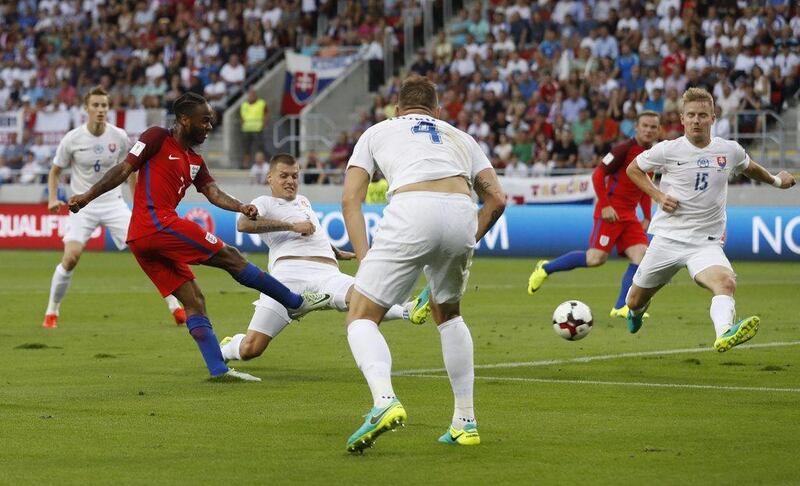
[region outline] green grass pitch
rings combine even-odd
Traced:
[[[381,437],[363,456],[348,456],[344,444],[371,405],[369,392],[347,346],[343,314],[322,311],[288,327],[262,358],[234,366],[263,378],[263,383],[210,383],[196,346],[184,328],[175,327],[164,303],[129,254],[85,253],[61,310],[59,329],[41,329],[52,271],[61,256],[54,252],[1,252],[0,257],[0,484],[581,484],[796,484],[800,479],[800,326],[797,319],[800,264],[733,262],[738,274],[737,308],[739,315],[759,314],[762,329],[749,345],[721,354],[711,351],[714,335],[708,314],[709,294],[692,283],[684,270],[658,295],[639,335],[629,335],[623,320],[608,317],[625,263],[616,259],[602,268],[552,275],[534,298],[524,291],[533,260],[476,258],[463,310],[475,342],[477,416],[483,444],[472,448],[449,447],[435,442],[449,424],[453,400],[443,368],[437,329],[392,321],[381,326],[393,353],[394,387],[409,413],[408,427]],[[220,269],[196,268],[218,338],[246,329],[256,294],[239,286]],[[594,309],[595,330],[583,341],[566,342],[554,334],[549,317],[557,303],[578,298]],[[264,255],[250,255],[264,265]]]

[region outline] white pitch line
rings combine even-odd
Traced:
[[[584,380],[554,379],[510,377],[498,377],[474,376],[477,380],[498,381],[532,382],[541,383],[570,384],[597,385],[622,386],[631,386],[661,388],[694,389],[704,389],[730,391],[780,392],[787,392],[800,393],[800,388],[751,387],[712,385],[684,384],[636,382],[627,382]],[[447,375],[407,374],[410,377],[448,379]]]
[[[715,351],[713,348],[707,348],[692,348],[624,353],[583,357],[566,359],[541,360],[537,361],[500,363],[491,364],[475,365],[474,369],[502,369],[524,367],[534,367],[575,363],[585,363],[595,361],[601,361],[617,359],[692,353],[699,353]],[[736,350],[748,349],[793,346],[800,345],[800,341],[760,343],[738,346]],[[443,372],[447,370],[444,368],[430,368],[428,369],[422,369],[402,370],[394,372],[393,375],[399,376]]]

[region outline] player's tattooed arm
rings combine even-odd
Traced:
[[[306,221],[298,223],[292,223],[266,218],[258,215],[254,221],[243,215],[241,215],[237,222],[237,231],[244,233],[259,234],[264,233],[284,231],[291,231],[306,235],[314,234],[315,229],[313,223]]]
[[[258,214],[258,210],[251,204],[244,204],[236,198],[223,191],[216,183],[210,182],[201,188],[200,191],[210,202],[216,206],[230,211],[239,212],[251,219],[255,219]]]
[[[498,220],[502,215],[505,209],[506,203],[506,197],[498,180],[494,169],[490,168],[483,170],[476,175],[473,185],[473,188],[483,203],[483,205],[478,212],[478,227],[476,235],[476,241],[479,241]]]
[[[128,163],[121,163],[114,166],[105,173],[103,177],[88,190],[84,193],[70,197],[68,204],[70,211],[76,213],[90,202],[96,198],[112,189],[116,188],[126,180],[134,170],[134,167]]]

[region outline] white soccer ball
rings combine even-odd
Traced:
[[[573,341],[582,339],[592,330],[593,324],[593,318],[590,308],[585,304],[576,300],[571,300],[561,303],[555,310],[553,316],[553,327],[556,333],[561,337],[567,340]]]

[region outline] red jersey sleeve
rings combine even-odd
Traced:
[[[597,205],[600,209],[609,206],[610,202],[607,195],[607,188],[605,182],[606,175],[607,175],[605,167],[601,162],[594,170],[592,176],[592,180],[595,192],[598,198]]]
[[[169,130],[159,127],[151,127],[142,133],[137,142],[131,147],[124,161],[137,170],[155,155],[160,149],[163,142],[169,134]]]
[[[632,145],[632,140],[627,140],[612,147],[611,151],[603,158],[601,167],[603,167],[607,175],[617,172],[621,168],[625,166],[627,154]]]
[[[198,192],[200,192],[202,188],[211,183],[215,181],[207,167],[204,161],[203,161],[197,175],[194,180],[193,184]]]

